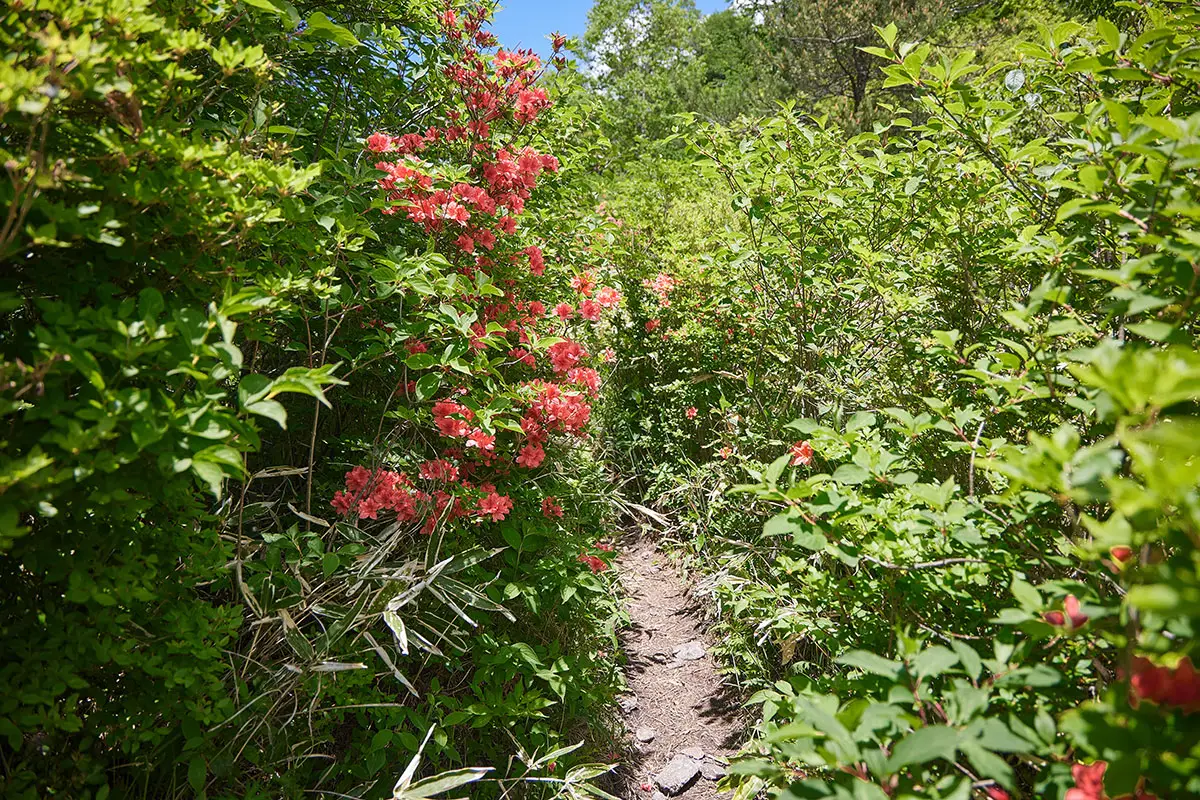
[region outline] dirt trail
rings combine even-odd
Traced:
[[[691,598],[683,582],[656,547],[657,539],[648,535],[630,534],[623,542],[621,557],[617,560],[631,623],[621,638],[627,658],[626,672],[631,694],[622,700],[631,756],[626,765],[624,798],[635,800],[677,796],[690,800],[709,800],[731,796],[716,791],[716,780],[724,771],[724,762],[741,744],[743,727],[739,718],[739,703],[725,688],[716,670],[696,601]],[[697,768],[702,774],[687,778]]]

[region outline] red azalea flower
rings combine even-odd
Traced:
[[[492,521],[502,521],[512,508],[513,504],[512,500],[506,496],[500,495],[494,491],[479,500],[478,507],[479,516],[490,517]]]
[[[353,496],[339,490],[340,491],[336,491],[331,501],[332,506],[339,515],[346,515],[350,513],[352,509]]]
[[[1104,761],[1097,761],[1090,765],[1076,764],[1072,766],[1072,775],[1077,786],[1068,790],[1063,800],[1110,800],[1104,791],[1103,778],[1108,764]],[[1133,794],[1120,795],[1114,800],[1158,800],[1157,796],[1149,793],[1145,789],[1145,777],[1139,779]]]
[[[516,463],[521,466],[528,468],[536,468],[545,460],[545,451],[538,445],[532,444],[528,444],[521,449],[516,459]]]
[[[496,437],[485,433],[480,429],[475,429],[468,435],[467,447],[477,447],[482,451],[489,451],[494,449]]]
[[[616,306],[620,303],[622,298],[621,294],[617,289],[610,287],[601,287],[596,294],[596,301],[605,308],[612,308]]]
[[[593,369],[585,367],[576,367],[568,371],[567,376],[567,382],[574,384],[578,384],[586,387],[590,394],[594,395],[598,394],[599,388],[599,374]]]
[[[550,346],[548,350],[548,356],[554,371],[560,374],[565,374],[571,369],[577,366],[582,359],[587,357],[587,353],[578,343],[567,340],[558,342]]]
[[[1130,680],[1131,704],[1136,706],[1142,699],[1164,707],[1176,707],[1188,713],[1200,711],[1200,676],[1195,669],[1190,658],[1184,658],[1174,669],[1156,665],[1144,658],[1136,657],[1133,663],[1133,674]]]
[[[543,499],[541,508],[544,516],[548,518],[557,517],[562,517],[564,513],[555,496],[548,496]]]
[[[1066,794],[1064,800],[1106,800],[1104,793],[1103,776],[1108,764],[1103,761],[1097,761],[1090,765],[1076,764],[1072,766],[1072,776],[1076,784],[1075,788],[1069,789]]]
[[[648,332],[652,332],[656,330],[661,324],[661,319],[650,319],[645,324],[645,330]]]
[[[790,449],[791,459],[791,465],[795,466],[800,465],[806,466],[812,463],[814,453],[813,449],[809,441],[805,440],[794,443]]]
[[[593,276],[589,271],[572,278],[570,284],[572,288],[579,292],[585,297],[590,297],[595,289],[595,281]]]
[[[685,413],[686,416],[689,420],[694,419],[697,415],[698,411],[696,407],[689,407]]]
[[[585,563],[593,573],[599,573],[608,569],[608,565],[603,560],[596,556],[588,554],[581,554],[577,560],[582,563]]]
[[[591,299],[587,299],[580,303],[579,310],[580,316],[587,321],[598,322],[601,317],[602,308],[599,303]]]
[[[367,138],[367,148],[373,152],[387,152],[394,149],[392,139],[386,134],[378,132]]]
[[[1051,611],[1042,613],[1045,621],[1052,625],[1065,628],[1067,632],[1072,632],[1080,628],[1089,621],[1089,617],[1081,611],[1078,599],[1073,594],[1067,596],[1064,602],[1064,611]]]
[[[1133,562],[1133,551],[1130,547],[1121,545],[1112,547],[1109,552],[1111,560],[1102,562],[1115,574],[1118,574]]]

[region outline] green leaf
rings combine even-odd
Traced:
[[[981,658],[975,650],[969,645],[964,642],[957,640],[953,640],[951,646],[959,658],[960,662],[968,676],[975,680],[979,678],[982,668],[982,662]]]
[[[1144,611],[1153,611],[1163,613],[1173,613],[1181,607],[1183,599],[1181,593],[1174,587],[1163,584],[1137,585],[1129,590],[1126,600],[1129,604]]]
[[[406,360],[406,365],[409,369],[418,370],[428,369],[438,363],[436,358],[432,355],[427,353],[416,353],[409,356]]]
[[[873,413],[864,411],[854,413],[846,425],[846,433],[852,433],[867,428],[875,426],[877,420]]]
[[[779,478],[788,465],[791,457],[790,454],[784,454],[774,460],[763,474],[764,481],[768,487],[775,487]]]
[[[349,29],[335,23],[324,13],[319,11],[311,14],[308,18],[305,33],[334,42],[342,47],[353,47],[362,44]]]
[[[435,373],[431,373],[423,376],[417,381],[416,392],[418,400],[423,401],[430,399],[436,394],[441,385],[441,376]]]
[[[920,652],[911,662],[911,667],[915,674],[922,677],[932,677],[943,674],[959,662],[959,656],[942,645],[935,645]]]
[[[861,669],[865,672],[890,678],[894,680],[899,678],[902,667],[900,663],[886,659],[872,652],[861,650],[854,650],[836,658],[837,663]]]
[[[870,476],[869,472],[862,467],[856,464],[843,464],[833,473],[832,477],[837,483],[845,485],[856,485],[865,482]]]
[[[6,718],[0,717],[0,734],[6,738],[10,747],[14,752],[19,751],[23,740],[22,734],[20,730],[10,719]]]
[[[790,510],[773,516],[763,525],[763,534],[766,536],[777,536],[786,535],[792,532],[796,527],[800,519],[798,511]]]
[[[925,763],[939,758],[949,761],[953,761],[959,738],[958,730],[946,726],[937,725],[921,728],[912,732],[896,745],[888,762],[888,771],[895,772],[911,764]]]
[[[974,742],[964,741],[960,747],[962,751],[976,768],[980,775],[984,775],[996,781],[1001,785],[1010,789],[1014,789],[1014,779],[1011,767],[1002,759]]]
[[[226,474],[218,465],[211,462],[193,460],[190,465],[192,471],[208,488],[218,501],[222,496],[222,484]]]
[[[489,767],[469,767],[444,772],[417,782],[402,790],[399,794],[395,795],[395,800],[407,800],[407,798],[429,798],[433,796],[477,781],[493,769]]]
[[[1044,602],[1038,590],[1030,584],[1014,576],[1010,586],[1012,593],[1022,608],[1023,609],[1030,612],[1035,612],[1039,611],[1043,608]]]
[[[1119,46],[1120,36],[1118,29],[1113,23],[1100,16],[1095,22],[1097,30],[1105,41],[1106,44],[1113,50],[1117,50]]]
[[[208,766],[206,760],[202,757],[198,756],[190,760],[188,767],[187,774],[188,783],[195,792],[199,793],[203,791],[208,773]]]
[[[239,400],[243,406],[265,397],[269,393],[271,386],[271,380],[261,374],[247,374],[241,378],[238,388]]]
[[[804,518],[800,511],[794,509],[779,514],[773,517],[766,522],[763,529],[764,536],[775,536],[790,535],[794,544],[805,549],[815,551],[823,550],[828,544],[826,537]]]
[[[276,422],[281,429],[286,429],[287,413],[283,405],[277,401],[264,399],[251,403],[245,405],[245,410],[250,413],[270,419]]]
[[[1015,753],[1016,752],[1028,752],[1031,748],[1031,743],[1011,731],[1009,727],[1001,719],[990,717],[983,720],[977,740],[983,746],[992,751]]]

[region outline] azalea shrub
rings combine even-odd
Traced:
[[[548,66],[530,52],[501,49],[487,27],[490,10],[468,2],[393,4],[385,9],[272,1],[201,7],[171,2],[97,4],[57,0],[12,5],[6,12],[0,106],[7,217],[0,235],[4,444],[0,462],[0,571],[3,575],[0,747],[3,795],[277,797],[320,793],[417,798],[469,784],[472,795],[588,796],[612,749],[611,700],[617,688],[609,483],[591,447],[592,405],[606,371],[601,321],[623,302],[613,287],[593,285],[573,242],[595,237],[592,221],[576,232],[538,205],[573,202],[571,133],[584,125],[571,103],[555,110],[554,98],[572,86],[560,36]],[[581,318],[552,311],[561,302],[580,307]]]
[[[678,173],[635,161],[605,186],[607,207],[622,223],[608,254],[630,278],[625,287],[642,326],[629,329],[604,409],[607,428],[648,500],[677,515],[676,548],[711,599],[730,677],[749,688],[759,722],[728,783],[738,797],[1167,798],[1200,793],[1195,637],[1198,471],[1195,209],[1196,11],[1169,4],[1047,29],[1003,60],[976,66],[973,53],[910,44],[890,25],[868,49],[893,97],[889,119],[856,136],[795,110],[725,126],[679,121],[693,160]],[[663,202],[643,185],[688,184]]]

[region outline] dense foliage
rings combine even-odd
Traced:
[[[531,54],[496,50],[483,9],[468,5],[304,6],[273,0],[234,5],[61,1],[11,4],[6,12],[0,99],[8,213],[2,235],[5,442],[0,471],[3,666],[0,675],[4,796],[281,796],[316,790],[361,796],[432,791],[411,782],[431,769],[512,763],[488,779],[540,778],[527,792],[577,794],[594,771],[556,748],[583,741],[607,753],[605,711],[615,687],[611,632],[617,614],[598,543],[609,514],[602,472],[587,448],[578,446],[600,366],[548,309],[571,290],[573,230],[539,220],[539,203],[555,204],[554,176],[572,171],[551,154],[575,123],[549,109],[554,80]],[[471,770],[451,774],[443,789],[482,777]],[[422,772],[404,771],[424,742]]]
[[[494,41],[486,8],[469,2],[183,4],[166,0],[10,2],[1,27],[0,130],[7,212],[0,234],[0,411],[7,421],[0,457],[0,787],[8,797],[251,797],[606,796],[597,782],[619,752],[617,630],[623,618],[610,567],[616,509],[653,505],[671,521],[670,545],[710,600],[729,680],[744,690],[752,725],[726,783],[738,798],[1177,798],[1200,795],[1200,679],[1194,668],[1200,598],[1200,330],[1200,14],[1188,3],[951,4],[782,0],[702,16],[688,0],[599,0],[579,48],[588,64],[575,71],[557,34],[549,63]]]
[[[1197,248],[1197,16],[1190,7],[1168,5],[1089,25],[1058,23],[1002,59],[905,43],[894,26],[881,27],[864,54],[882,63],[880,91],[891,92],[889,118],[856,135],[798,110],[726,126],[680,123],[693,163],[631,163],[607,188],[610,211],[630,222],[611,254],[629,278],[629,306],[645,329],[628,332],[606,408],[625,471],[641,476],[648,497],[684,520],[675,537],[714,599],[732,675],[749,687],[762,718],[732,781],[738,796],[823,797],[1186,797],[1200,793],[1200,683],[1194,671],[1200,486],[1199,355],[1196,350]]]

